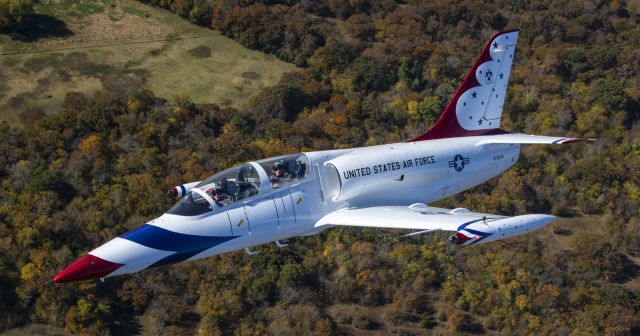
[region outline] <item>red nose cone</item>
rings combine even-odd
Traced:
[[[67,267],[55,277],[53,281],[59,283],[70,282],[100,278],[106,276],[122,266],[122,264],[113,263],[92,255],[88,254]]]

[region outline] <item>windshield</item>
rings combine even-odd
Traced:
[[[167,213],[176,215],[187,216],[195,216],[203,214],[213,210],[211,204],[203,197],[199,194],[191,191],[174,205]]]

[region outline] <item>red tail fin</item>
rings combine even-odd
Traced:
[[[505,96],[516,44],[519,34],[519,30],[510,30],[495,34],[487,43],[471,69],[433,127],[423,134],[409,141],[417,141],[446,138],[505,133],[505,131],[499,129]]]

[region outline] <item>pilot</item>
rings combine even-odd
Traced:
[[[284,160],[279,160],[274,163],[272,169],[273,173],[270,179],[273,188],[278,188],[282,186],[288,182],[292,177],[291,173],[289,172],[287,168]]]
[[[223,207],[232,203],[230,197],[225,193],[224,189],[220,183],[216,183],[213,187],[208,190],[207,190],[211,195],[212,198],[218,206]]]

